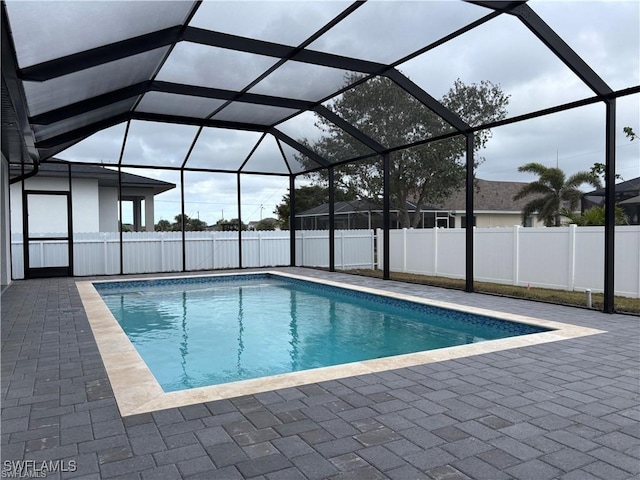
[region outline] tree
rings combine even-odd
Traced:
[[[186,231],[203,231],[207,228],[207,223],[199,219],[195,218],[188,218]]]
[[[591,167],[590,172],[594,174],[599,177],[606,178],[606,165],[602,163],[598,162],[595,162],[593,166]],[[615,179],[619,180],[623,180],[622,176],[621,175],[616,173],[615,175]]]
[[[256,225],[255,229],[258,231],[271,231],[275,230],[278,224],[277,220],[272,218],[267,218],[260,220]]]
[[[171,231],[172,229],[172,225],[168,220],[162,219],[154,226],[155,231]]]
[[[221,219],[216,223],[216,227],[218,231],[238,231],[239,220],[236,218],[229,220]],[[248,230],[248,226],[242,222],[241,227],[242,231]]]
[[[347,91],[329,107],[338,115],[367,135],[386,147],[395,147],[453,132],[453,127],[386,77],[375,77]],[[403,227],[417,226],[421,220],[420,207],[425,204],[438,204],[464,184],[466,141],[458,137],[390,153],[390,186],[391,200],[400,213],[400,220]],[[473,126],[505,118],[508,98],[497,85],[487,81],[467,85],[458,79],[440,102]],[[347,164],[334,170],[336,184],[357,198],[380,201],[383,179],[382,163],[379,158]],[[332,162],[372,153],[353,137],[323,117],[318,117],[317,125],[326,133],[314,143],[306,142],[311,148]],[[476,132],[474,148],[476,152],[482,149],[492,134],[488,129]],[[406,206],[408,200],[419,205],[413,215],[409,215]],[[326,181],[325,171],[314,175]],[[348,76],[347,81],[352,82],[360,77]]]
[[[623,131],[626,136],[632,141],[639,137],[637,135],[633,130],[632,127],[630,127],[626,126],[628,127],[623,127]]]
[[[514,196],[514,200],[519,200],[528,197],[535,196],[522,209],[522,219],[523,225],[527,218],[536,212],[546,226],[560,226],[563,212],[573,211],[578,207],[582,194],[578,187],[586,183],[596,188],[600,188],[601,184],[598,175],[592,171],[580,171],[567,178],[565,174],[561,169],[548,167],[536,162],[532,162],[519,167],[517,171],[537,174],[539,179],[526,185]]]
[[[199,219],[190,218],[187,214],[184,217],[184,227],[185,231],[204,231],[207,226],[206,222]],[[174,217],[175,221],[172,226],[172,231],[182,231],[182,214],[179,214]]]
[[[329,202],[329,188],[320,184],[313,184],[315,185],[304,186],[295,189],[295,202],[297,212],[301,212]],[[277,215],[279,227],[285,230],[289,229],[290,201],[290,193],[283,196],[281,203],[277,205],[273,213]],[[339,187],[334,190],[335,201],[343,201],[354,200],[356,196],[352,195]]]
[[[170,223],[168,220],[162,219],[155,224],[154,231],[182,231],[182,214],[179,214],[174,217],[174,223]],[[185,231],[203,231],[207,228],[207,223],[199,219],[195,219],[191,218],[187,215],[185,215]]]
[[[593,206],[582,213],[578,214],[565,209],[561,214],[569,219],[569,224],[575,224],[579,226],[600,226],[605,225],[605,206]],[[616,205],[615,210],[615,221],[616,225],[625,225],[629,223],[622,208]]]

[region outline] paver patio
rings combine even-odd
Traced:
[[[67,472],[49,471],[46,478],[207,479],[463,479],[574,480],[639,478],[640,474],[640,317],[608,315],[593,311],[298,268],[289,268],[285,271],[446,301],[601,329],[607,333],[326,382],[121,418],[73,278],[16,281],[2,293],[2,477],[12,476],[20,466],[32,472],[44,465]]]

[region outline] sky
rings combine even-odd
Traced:
[[[488,80],[499,85],[509,97],[508,117],[514,116],[595,95],[523,25],[513,16],[503,15],[453,40],[397,66],[399,70],[435,98],[441,98],[458,78],[467,84]],[[594,162],[604,163],[605,105],[596,104],[494,129],[486,148],[479,153],[483,160],[475,175],[487,180],[532,181],[536,177],[516,171],[519,166],[530,161],[560,167],[568,174],[590,169]],[[385,63],[392,62],[490,12],[486,9],[463,2],[398,2],[376,1],[368,3],[310,45],[310,49]],[[640,85],[640,1],[548,1],[534,0],[528,3],[614,90]],[[336,1],[308,2],[215,2],[204,2],[191,25],[296,46],[350,4]],[[179,45],[159,72],[157,79],[230,89],[241,88],[274,63],[275,59],[207,47]],[[122,163],[180,165],[198,129],[189,125],[169,128],[160,124],[132,122]],[[185,176],[186,214],[213,224],[221,218],[237,218],[236,175],[187,172]],[[250,91],[317,101],[342,83],[345,71],[290,62]],[[224,131],[215,136],[205,129],[191,154],[188,164],[239,166],[261,135],[253,132]],[[274,209],[288,190],[287,176],[241,175],[242,215],[244,223],[274,216]],[[640,176],[640,141],[630,142],[621,131],[627,125],[640,134],[640,94],[634,94],[617,100],[616,129],[617,172],[624,180]],[[118,125],[95,135],[55,156],[70,161],[102,161],[106,166],[118,161],[125,125]],[[147,95],[137,108],[151,112],[162,106],[180,112],[208,112],[218,107],[217,101],[179,102],[164,95]],[[307,112],[282,124],[280,128],[292,138],[317,139],[313,115]],[[180,212],[180,192],[177,188],[156,197],[156,220],[171,219]],[[273,138],[267,135],[248,164],[257,169],[279,155]],[[179,174],[174,171],[127,169],[126,171],[179,184]],[[263,107],[251,113],[258,119],[276,119],[291,112]],[[232,120],[246,117],[241,105],[220,118]],[[298,186],[308,182],[300,177]]]

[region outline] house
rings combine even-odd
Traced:
[[[615,203],[623,210],[630,225],[640,225],[640,177],[615,184]],[[582,212],[594,206],[600,206],[604,205],[605,199],[605,189],[601,188],[587,193],[583,195],[581,204]]]
[[[483,227],[509,227],[522,224],[521,211],[529,199],[514,201],[513,197],[528,183],[518,182],[494,181],[477,179],[474,194],[474,226]],[[425,205],[421,207],[421,221],[418,228],[466,228],[465,189],[461,187],[440,204],[435,206]],[[335,229],[382,228],[382,208],[379,204],[363,200],[336,202],[334,206]],[[329,205],[323,204],[296,215],[296,228],[308,230],[328,229]],[[390,211],[391,221],[391,228],[400,228],[398,208],[392,206]],[[526,221],[526,226],[542,226],[535,217]],[[407,202],[407,211],[412,214],[416,208],[415,203]]]
[[[23,233],[23,218],[28,218],[27,224],[30,234],[61,232],[61,222],[67,218],[67,208],[61,216],[52,214],[53,203],[67,202],[63,197],[70,191],[69,200],[67,204],[71,206],[72,232],[119,232],[118,220],[119,216],[118,198],[119,178],[118,171],[102,167],[59,162],[42,162],[37,174],[22,181],[10,184],[11,219],[11,233]],[[175,184],[128,173],[122,172],[121,181],[123,209],[129,209],[133,222],[133,231],[154,231],[154,196],[175,188]],[[10,169],[10,178],[14,179],[22,174],[19,165],[11,164]],[[23,198],[27,198],[27,205],[23,205]],[[46,194],[55,191],[58,195]],[[23,208],[28,208],[30,215]]]
[[[335,229],[370,229],[383,228],[383,213],[382,206],[377,203],[364,200],[334,202]],[[296,215],[296,228],[302,230],[321,230],[329,228],[329,204],[323,204]],[[433,228],[436,224],[440,227],[448,228],[453,226],[453,220],[447,212],[428,205],[421,208],[422,216],[419,228]],[[397,206],[392,206],[390,210],[391,228],[395,229],[400,228],[399,211]],[[416,205],[407,201],[406,210],[411,213],[415,212]]]
[[[522,224],[521,212],[525,204],[529,202],[530,198],[514,200],[514,196],[518,194],[522,188],[529,184],[525,182],[500,181],[477,179],[475,181],[476,188],[474,192],[474,220],[473,225],[479,227],[508,227]],[[461,187],[438,206],[455,217],[455,228],[464,228],[466,224],[465,199],[465,189]],[[535,216],[526,220],[525,226],[543,226],[543,223],[538,221]]]

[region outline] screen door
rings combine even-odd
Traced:
[[[73,272],[71,259],[73,259],[70,214],[70,192],[66,191],[59,192],[45,191],[25,191],[25,211],[26,215],[24,232],[25,238],[25,278],[34,278],[64,276],[72,276]]]

